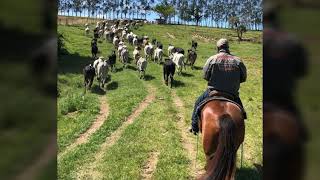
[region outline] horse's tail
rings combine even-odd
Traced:
[[[226,114],[222,116],[221,116],[219,120],[220,129],[219,136],[219,141],[217,149],[214,158],[213,162],[217,163],[214,165],[216,165],[214,169],[213,174],[211,174],[209,179],[216,180],[225,180],[226,177],[229,176],[231,177],[233,169],[235,165],[236,161],[236,151],[237,153],[235,142],[236,130],[236,126],[230,115]]]

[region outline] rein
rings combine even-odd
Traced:
[[[197,146],[196,153],[195,166],[195,171],[196,169],[197,162],[198,150],[198,145],[199,137],[199,133],[197,136]]]

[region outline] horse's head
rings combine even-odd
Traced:
[[[302,179],[304,162],[303,137],[304,128],[295,115],[277,106],[269,104],[265,104],[264,107],[263,126],[264,148],[264,158],[268,160],[264,162],[264,179],[289,179],[298,180]]]

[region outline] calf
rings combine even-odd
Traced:
[[[155,45],[156,47],[157,43],[157,40],[156,39],[152,39],[152,43],[151,41],[152,45]]]
[[[116,57],[116,53],[117,52],[113,51],[112,56],[111,54],[108,58],[108,62],[106,63],[108,63],[110,67],[112,72],[115,71]]]
[[[193,47],[196,51],[198,45],[196,41],[192,40],[192,49]]]
[[[113,44],[115,47],[117,49],[119,45],[120,39],[119,40],[118,36],[115,36],[113,39]]]
[[[180,53],[176,52],[175,52],[172,57],[172,61],[174,62],[178,69],[178,74],[179,76],[182,72],[182,68],[185,67],[184,62],[184,55]]]
[[[134,38],[132,33],[128,33],[130,34],[127,34],[127,39],[129,43],[129,44],[133,45],[133,40]]]
[[[156,46],[160,49],[163,49],[163,47],[162,43],[159,42],[158,41]]]
[[[129,63],[129,53],[127,48],[123,48],[120,55],[120,58],[123,64],[123,67],[126,68],[128,63]]]
[[[120,57],[121,53],[124,48],[127,48],[121,40],[118,45],[117,52],[118,50],[118,57]]]
[[[139,38],[138,36],[137,41],[137,45],[141,47],[142,45],[143,47],[143,39],[144,41],[143,37]]]
[[[134,37],[133,40],[133,44],[134,46],[138,46],[138,41],[137,37]]]
[[[85,28],[85,31],[86,35],[89,35],[90,30],[88,26]]]
[[[115,36],[115,33],[111,31],[110,30],[107,36],[108,40],[108,41],[113,43],[113,40]]]
[[[154,62],[155,62],[159,61],[160,64],[162,61],[163,54],[163,50],[159,48],[156,48],[154,55]]]
[[[188,52],[187,60],[187,64],[190,63],[191,68],[193,71],[193,67],[196,60],[197,59],[197,55],[196,51],[195,51],[191,49],[189,49]]]
[[[91,47],[92,58],[95,59],[97,58],[98,48],[97,44],[95,43],[93,43]]]
[[[92,84],[94,79],[95,73],[95,68],[90,64],[86,66],[85,66],[83,70],[84,79],[85,93],[87,89],[91,89]]]
[[[102,61],[104,62],[100,62],[97,66],[97,78],[99,82],[99,86],[100,88],[104,88],[105,83],[106,84],[108,73],[108,66],[106,61]]]
[[[145,76],[145,73],[147,66],[148,63],[146,59],[141,57],[140,57],[138,61],[137,62],[137,68],[139,72],[140,78],[141,79],[143,78],[144,80]]]
[[[170,44],[169,43],[168,50],[168,56],[171,56],[173,53],[174,46]]]
[[[153,46],[150,42],[149,44],[145,46],[144,51],[146,60],[148,60],[148,58],[152,58],[153,52]]]
[[[171,59],[165,59],[165,61],[163,65],[163,77],[166,85],[168,86],[168,82],[170,79],[170,86],[172,89],[173,80],[175,79],[173,79],[175,72],[175,65]]]
[[[100,57],[94,61],[93,66],[97,71],[97,68],[98,64],[103,62],[103,57]],[[97,76],[97,72],[96,70],[96,74]]]
[[[94,38],[97,38],[95,39],[99,38],[99,32],[97,27],[96,27],[93,32],[94,34]]]
[[[139,59],[141,55],[140,56],[140,51],[138,50],[141,50],[140,47],[135,47],[134,51],[133,52],[133,58],[134,58],[136,65],[137,63],[137,62]]]
[[[174,47],[172,51],[172,53],[178,52],[177,53],[185,55],[183,54],[185,54],[184,49],[178,47]]]

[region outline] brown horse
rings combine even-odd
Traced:
[[[230,102],[224,101],[214,100],[207,103],[202,110],[201,115],[201,123],[199,123],[199,128],[202,134],[203,138],[203,144],[204,152],[206,156],[206,173],[199,178],[205,180],[230,180],[234,179],[236,168],[236,154],[239,147],[244,140],[245,128],[244,121],[241,109],[237,105]]]
[[[264,103],[264,114],[263,123],[264,129],[263,133],[264,141],[264,156],[263,179],[270,180],[280,180],[285,179],[296,180],[300,180],[303,178],[304,166],[304,141],[302,137],[303,129],[302,125],[294,114],[287,111],[280,107],[270,104]]]

